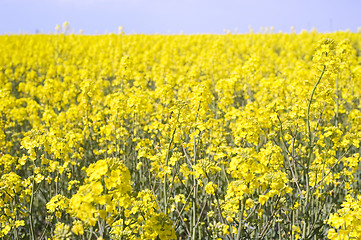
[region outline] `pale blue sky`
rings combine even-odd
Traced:
[[[247,1],[243,0],[122,0],[0,0],[0,34],[19,33],[33,33],[37,32],[48,33],[54,32],[56,25],[68,20],[72,31],[77,32],[82,29],[85,34],[100,34],[112,32],[118,32],[118,27],[123,25],[125,33],[179,33],[183,30],[185,34],[196,33],[224,33],[225,29],[245,33],[249,31],[249,25],[253,28],[255,32],[259,32],[260,28],[273,26],[275,31],[289,32],[292,25],[298,33],[303,29],[310,30],[314,27],[321,32],[325,32],[349,29],[356,32],[361,25],[361,0],[251,0]]]

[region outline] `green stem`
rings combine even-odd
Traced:
[[[16,204],[16,194],[13,199],[13,204],[12,202],[11,206],[13,213],[15,210],[15,220],[17,221],[19,219],[18,214],[18,208]],[[15,229],[15,239],[19,239],[18,233],[18,229],[16,227]],[[15,205],[15,209],[14,207]]]
[[[194,189],[194,186],[193,186],[187,197],[187,199],[186,199],[184,204],[181,210],[178,215],[177,220],[175,225],[177,226],[179,220],[180,218],[183,222],[181,215],[183,212],[185,208],[192,193]]]
[[[168,202],[168,194],[167,177],[167,173],[165,173],[164,180],[164,203],[165,201],[164,214],[168,215],[167,214]],[[166,163],[165,167],[167,167],[168,166],[168,162],[170,157],[170,154],[171,146],[174,140],[175,133],[177,129],[177,125],[173,130],[169,145],[168,146],[166,157]],[[177,123],[179,120],[180,112],[180,108],[178,114],[177,119]]]
[[[33,174],[32,185],[32,191],[30,205],[30,210],[29,208],[30,216],[29,214],[30,225],[31,239],[34,240],[35,240],[34,228],[33,223],[33,207],[34,195],[34,191],[35,183],[34,176]]]
[[[197,209],[196,205],[197,193],[197,180],[195,176],[195,171],[193,168],[193,186],[195,189],[193,192],[192,210],[192,240],[195,240],[196,238],[196,221]],[[196,165],[196,148],[197,150],[196,142],[196,138],[194,135],[194,153],[193,157],[194,165]]]
[[[197,186],[198,188],[197,180],[195,177],[195,171],[193,168],[193,186],[194,190],[193,192],[192,211],[192,240],[195,240],[196,238],[196,224],[197,218],[196,220],[197,212],[197,208],[196,204],[197,196]],[[197,160],[197,145],[196,136],[194,136],[193,151],[193,163],[195,167]],[[198,106],[194,122],[196,125],[199,112],[199,111],[201,104],[201,100],[198,105]],[[195,128],[194,126],[193,132],[195,132]]]
[[[312,135],[310,127],[310,119],[309,121],[310,109],[311,105],[315,91],[323,76],[326,69],[326,65],[324,65],[322,72],[319,78],[314,86],[310,96],[309,103],[308,101],[307,113],[306,117],[307,127],[309,137],[310,145],[312,142]]]
[[[43,231],[41,235],[40,240],[42,240],[43,239],[47,229],[49,225],[49,222],[48,222]]]
[[[243,227],[242,220],[244,213],[246,198],[244,197],[242,201],[241,211],[240,213],[239,220],[239,224],[237,233],[236,240],[239,240],[241,237],[242,229]]]
[[[338,88],[339,73],[336,78],[336,106],[335,121],[335,126],[336,128],[338,124],[339,112],[339,102],[340,96]],[[340,69],[339,67],[339,71],[340,73]]]
[[[309,152],[306,165],[305,177],[306,183],[306,198],[304,206],[304,212],[303,217],[307,216],[309,200],[310,195],[309,176],[309,168],[313,151],[313,138],[310,125],[310,109],[315,91],[323,76],[326,69],[326,65],[324,65],[320,76],[315,84],[311,93],[310,98],[308,103],[306,119],[307,123],[307,127],[309,140]],[[304,221],[302,237],[302,239],[306,239],[305,238],[308,233],[307,234],[308,221],[307,219],[303,219]]]

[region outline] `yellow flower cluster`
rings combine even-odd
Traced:
[[[125,35],[125,33],[94,36],[68,34],[69,25],[67,23],[54,35],[0,35],[0,238],[15,239],[230,239],[360,239],[359,174],[361,127],[361,37],[360,33],[342,32],[323,34],[315,32],[286,33],[206,35]]]
[[[344,202],[342,203],[341,208],[336,212],[338,213],[331,214],[328,220],[328,224],[330,224],[333,228],[329,229],[327,237],[330,239],[336,240],[343,239],[361,239],[361,198],[359,197],[356,199],[349,195],[347,195]]]

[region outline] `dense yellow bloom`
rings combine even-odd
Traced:
[[[84,234],[84,230],[83,225],[80,221],[77,221],[73,223],[72,232],[76,235],[82,235]]]
[[[67,211],[86,223],[95,226],[98,216],[103,219],[107,218],[107,213],[102,210],[100,210],[98,206],[105,206],[111,215],[115,210],[115,206],[128,207],[131,205],[131,199],[130,194],[132,189],[130,185],[130,175],[128,169],[117,159],[108,158],[108,159],[100,160],[88,167],[86,171],[88,176],[85,180],[85,184],[80,186],[77,193],[73,195],[69,201]],[[104,186],[101,180],[103,180],[105,184],[105,189]]]
[[[345,202],[342,203],[342,208],[335,213],[330,216],[327,223],[333,227],[328,231],[327,237],[330,239],[361,239],[361,196],[356,199],[347,194]]]
[[[315,32],[285,33],[206,35],[126,35],[121,28],[118,34],[91,36],[69,34],[69,23],[63,23],[54,35],[0,35],[0,238],[39,238],[46,223],[45,238],[64,239],[98,237],[117,239],[185,239],[191,238],[226,239],[266,238],[273,239],[310,238],[315,237],[335,239],[359,238],[359,199],[350,196],[357,196],[360,185],[358,177],[359,173],[361,129],[361,69],[360,65],[361,39],[359,33],[343,32],[324,34]]]
[[[153,239],[157,237],[157,236],[161,239],[167,240],[168,239],[176,239],[176,235],[174,230],[172,221],[167,216],[162,213],[159,213],[150,218],[146,223],[144,229],[145,227],[145,237],[149,239]]]
[[[53,212],[54,212],[59,209],[62,210],[66,209],[68,208],[69,200],[65,197],[61,195],[57,195],[50,199],[50,200],[46,205],[48,211]]]
[[[205,186],[205,190],[208,194],[213,195],[215,194],[215,192],[217,189],[218,188],[217,185],[212,182],[210,182]]]
[[[71,235],[70,228],[69,226],[63,223],[58,223],[54,231],[54,235],[53,240],[69,240],[71,239]]]

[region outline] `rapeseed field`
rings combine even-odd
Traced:
[[[322,33],[305,31],[301,33],[259,33],[212,35],[136,35],[114,34],[90,36],[59,33],[50,35],[0,35],[0,239],[52,239],[56,240],[79,239],[254,239],[361,239],[360,149],[361,131],[361,34],[348,32]]]

